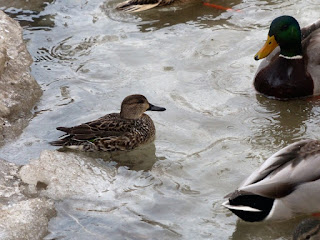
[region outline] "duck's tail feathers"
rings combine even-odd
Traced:
[[[72,136],[69,134],[67,133],[59,137],[59,140],[54,141],[48,143],[51,145],[54,146],[63,146],[70,145],[70,143],[72,140]],[[59,127],[56,129],[62,131],[67,132],[68,129],[63,127]]]
[[[274,203],[274,199],[250,193],[244,193],[240,191],[235,191],[231,196],[228,201],[224,202],[222,205],[227,208],[239,217],[245,221],[252,222],[263,221],[269,215]]]
[[[57,140],[55,141],[49,142],[50,145],[55,146],[64,146],[66,142],[64,139],[59,139],[61,140]]]
[[[127,12],[138,12],[147,10],[155,7],[159,5],[161,1],[143,0],[129,0],[127,1],[126,1],[117,5],[116,8],[116,9],[121,10]]]
[[[68,133],[70,129],[71,128],[63,127],[57,127],[56,129],[60,131],[62,131]]]

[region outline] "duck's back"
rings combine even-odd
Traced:
[[[153,122],[151,118],[147,115],[143,114],[141,118],[137,119],[124,119],[120,117],[120,114],[110,114],[101,118],[102,122],[108,125],[107,129],[110,130],[116,129],[119,135],[115,134],[98,139],[93,142],[98,151],[110,151],[127,150],[131,150],[141,145],[154,141],[155,137],[155,127]]]
[[[314,85],[314,95],[320,95],[320,19],[317,26],[318,28],[308,35],[307,36],[302,42],[303,52],[304,50],[306,58],[307,64],[306,69],[313,81]]]
[[[148,115],[144,114],[138,119],[127,119],[121,118],[119,113],[111,113],[113,114],[108,114],[94,121],[89,122],[76,126],[68,128],[64,127],[58,127],[57,129],[68,133],[65,137],[52,143],[52,145],[61,146],[66,146],[71,148],[75,148],[86,151],[107,151],[130,150],[140,145],[153,141],[155,137],[155,127],[152,120]]]

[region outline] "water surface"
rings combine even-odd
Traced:
[[[274,152],[292,142],[306,138],[319,138],[320,100],[299,100],[287,102],[271,100],[256,94],[252,85],[253,78],[259,63],[252,58],[266,40],[269,23],[277,16],[286,14],[295,16],[303,27],[319,18],[320,7],[318,0],[242,1],[211,1],[240,11],[224,11],[204,6],[199,1],[182,6],[159,8],[142,13],[130,14],[115,11],[114,6],[121,1],[83,0],[57,0],[46,3],[24,3],[17,0],[0,2],[0,7],[21,23],[30,53],[33,57],[32,73],[45,92],[34,110],[34,115],[24,133],[0,149],[1,158],[24,165],[45,149],[56,149],[47,143],[61,135],[54,127],[61,126],[70,126],[94,119],[108,113],[119,111],[121,101],[125,96],[136,93],[144,94],[153,104],[166,107],[167,111],[149,113],[155,122],[157,133],[155,144],[125,156],[91,155],[91,159],[103,159],[107,161],[106,167],[115,169],[114,186],[104,197],[104,202],[84,196],[84,200],[67,199],[57,203],[58,216],[50,222],[48,239],[102,239],[151,239],[199,239],[290,239],[292,229],[297,220],[280,223],[250,224],[242,222],[220,206],[225,195],[236,188],[240,182]],[[88,209],[108,208],[113,211],[79,211],[84,205]],[[118,190],[124,194],[117,195]]]

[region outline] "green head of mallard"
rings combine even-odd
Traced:
[[[121,108],[120,117],[127,119],[139,119],[145,111],[163,111],[167,110],[165,108],[156,106],[148,102],[148,100],[142,95],[137,94],[128,96],[122,101]]]
[[[272,21],[269,31],[267,40],[265,44],[259,51],[255,56],[255,60],[259,60],[266,57],[278,46],[280,46],[280,55],[290,58],[300,56],[302,55],[301,36],[301,32],[299,24],[296,19],[290,16],[280,16]]]

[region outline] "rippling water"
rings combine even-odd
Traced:
[[[129,14],[115,11],[114,6],[121,1],[83,0],[58,0],[43,4],[36,1],[23,4],[17,0],[0,2],[0,7],[23,25],[25,38],[34,61],[32,72],[44,91],[43,97],[34,110],[34,117],[21,136],[0,149],[0,157],[16,163],[27,164],[31,158],[37,158],[43,149],[55,149],[47,143],[60,136],[55,126],[69,126],[91,120],[110,112],[119,111],[122,99],[129,94],[138,93],[144,94],[152,103],[168,108],[166,112],[149,113],[156,123],[157,137],[154,145],[125,156],[98,156],[119,165],[113,183],[125,192],[129,189],[130,194],[118,196],[114,191],[100,206],[95,200],[89,201],[70,199],[57,203],[58,216],[50,222],[48,239],[102,239],[104,235],[111,239],[151,239],[189,239],[289,239],[296,220],[282,223],[248,224],[240,221],[221,206],[224,196],[237,187],[240,182],[274,152],[288,144],[303,138],[319,138],[320,101],[316,99],[285,102],[271,100],[256,94],[251,84],[258,64],[252,57],[259,50],[267,36],[269,24],[277,16],[286,14],[295,16],[303,27],[319,18],[320,9],[319,0],[257,0],[211,1],[240,11],[223,11],[204,6],[199,2],[178,6],[160,8],[137,14]],[[83,205],[87,210],[103,206],[109,210],[98,214],[88,211],[78,211]]]

